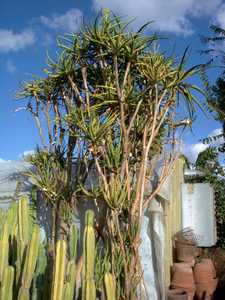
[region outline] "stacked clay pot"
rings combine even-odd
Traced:
[[[190,241],[182,241],[176,240],[178,241],[175,241],[176,252],[177,260],[181,262],[185,262],[190,264],[193,266],[195,262],[196,252],[197,254],[197,248],[195,243]]]
[[[196,294],[198,299],[201,300],[204,296],[205,298],[204,299],[208,300],[212,299],[212,296],[216,288],[218,281],[216,277],[216,272],[215,268],[211,259],[202,259],[200,262],[195,265],[194,270],[194,277],[196,285]]]
[[[187,263],[182,263],[175,263],[173,267],[173,272],[171,286],[172,289],[182,289],[186,291],[188,300],[192,300],[194,296],[195,292],[195,285],[192,267]]]

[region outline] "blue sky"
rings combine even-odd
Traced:
[[[149,20],[154,20],[152,30],[170,38],[161,43],[161,49],[170,52],[174,49],[178,53],[184,51],[186,46],[190,46],[189,64],[191,65],[206,61],[206,57],[200,56],[198,52],[204,46],[200,43],[199,35],[209,35],[209,24],[217,24],[225,28],[225,2],[220,0],[138,0],[73,0],[56,1],[50,0],[30,1],[26,0],[12,1],[1,0],[0,7],[0,102],[1,137],[0,158],[4,160],[19,159],[24,152],[32,150],[39,142],[39,138],[31,116],[22,109],[15,113],[15,109],[24,104],[15,100],[15,94],[24,80],[30,79],[32,74],[42,75],[42,70],[45,66],[46,50],[53,56],[56,52],[55,38],[59,35],[78,30],[81,19],[90,21],[101,7],[108,7],[114,12],[126,17],[136,17],[134,26],[138,26]],[[203,150],[204,146],[198,140],[214,131],[218,132],[220,125],[211,118],[206,118],[199,110],[193,128],[193,133],[185,133],[185,151],[193,160],[199,150]],[[219,70],[210,71],[210,78],[212,82],[217,78]],[[200,82],[196,79],[196,84]]]

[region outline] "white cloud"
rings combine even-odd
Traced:
[[[23,152],[24,153],[19,154],[19,158],[26,158],[24,157],[32,155],[36,152],[33,150],[27,150]]]
[[[189,160],[193,163],[195,162],[197,158],[199,153],[207,149],[209,146],[208,144],[204,144],[201,142],[197,142],[199,143],[191,144],[186,144],[184,143],[181,148],[181,152],[188,157]],[[218,129],[214,129],[208,136],[213,136],[221,134],[223,132],[221,128],[216,128]],[[213,144],[215,146],[220,144],[221,140],[219,140]]]
[[[215,23],[220,26],[220,27],[225,28],[225,4],[223,4],[218,11],[215,18]]]
[[[16,73],[17,69],[16,66],[12,60],[7,60],[5,64],[6,70],[8,73],[12,75]]]
[[[56,14],[54,14],[50,17],[42,16],[40,18],[42,24],[50,28],[51,29],[58,30],[62,30],[72,32],[76,31],[79,28],[83,18],[83,16],[82,12],[78,9],[75,8],[68,11],[64,14],[60,15]]]
[[[190,161],[190,162],[194,163],[195,162],[197,158],[199,153],[207,149],[208,147],[209,146],[200,142],[199,143],[193,144],[185,144],[182,152],[187,156]]]
[[[7,160],[0,158],[0,163],[7,163],[11,162],[11,160]]]
[[[215,136],[223,133],[223,129],[221,128],[217,128],[213,130],[210,134],[210,136]]]
[[[24,30],[18,33],[14,32],[11,30],[4,29],[0,29],[0,52],[15,52],[19,50],[23,49],[34,44],[35,40],[35,38],[34,33],[30,30]]]
[[[179,34],[187,35],[193,33],[192,23],[191,25],[192,18],[197,18],[203,16],[212,16],[218,8],[222,1],[222,0],[175,0],[166,1],[164,0],[117,0],[92,0],[96,10],[106,7],[112,10],[113,12],[130,17],[138,17],[137,21],[138,25],[142,24],[147,21],[154,21],[152,26],[155,30],[159,30]]]
[[[43,38],[42,40],[42,44],[43,46],[48,48],[55,43],[55,39],[54,36],[49,33],[46,33],[43,37],[43,35],[42,33]]]

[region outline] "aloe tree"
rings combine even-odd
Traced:
[[[41,126],[39,115],[43,110],[46,120],[48,138],[42,137],[42,141],[47,140],[48,157],[57,157],[56,152],[62,154],[64,164],[58,175],[63,178],[61,184],[54,175],[53,166],[49,165],[48,176],[44,175],[47,169],[41,165],[39,172],[33,176],[46,197],[52,204],[61,203],[63,207],[72,212],[84,198],[105,203],[107,208],[105,217],[97,224],[97,228],[111,262],[110,271],[115,275],[117,288],[117,299],[135,299],[137,286],[142,278],[142,272],[139,255],[140,231],[143,213],[151,200],[156,195],[175,160],[177,146],[176,131],[185,126],[191,124],[197,101],[193,92],[202,92],[198,87],[190,83],[189,79],[198,73],[200,66],[194,66],[188,70],[185,66],[187,50],[179,60],[156,51],[153,46],[158,40],[157,36],[142,33],[150,24],[143,25],[136,33],[129,30],[129,25],[107,11],[91,25],[84,26],[79,34],[72,34],[59,41],[61,53],[55,61],[50,59],[48,66],[45,70],[47,77],[24,84],[20,97],[29,98],[27,107],[34,116],[42,136],[45,131]],[[92,187],[86,183],[88,173],[93,175],[95,170],[99,176]],[[158,180],[154,185],[151,184],[156,168],[159,169]],[[177,112],[178,107],[187,107],[186,114],[182,108],[182,114]],[[72,166],[74,162],[76,172],[72,177]],[[33,163],[38,169],[38,165],[34,159]],[[58,213],[63,214],[58,206]]]

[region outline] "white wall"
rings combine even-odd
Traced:
[[[199,246],[206,247],[210,247],[216,244],[216,223],[215,216],[214,193],[213,188],[207,183],[196,183],[192,184],[190,183],[186,183],[182,185],[182,228],[191,227],[194,231],[197,236],[199,242]]]

